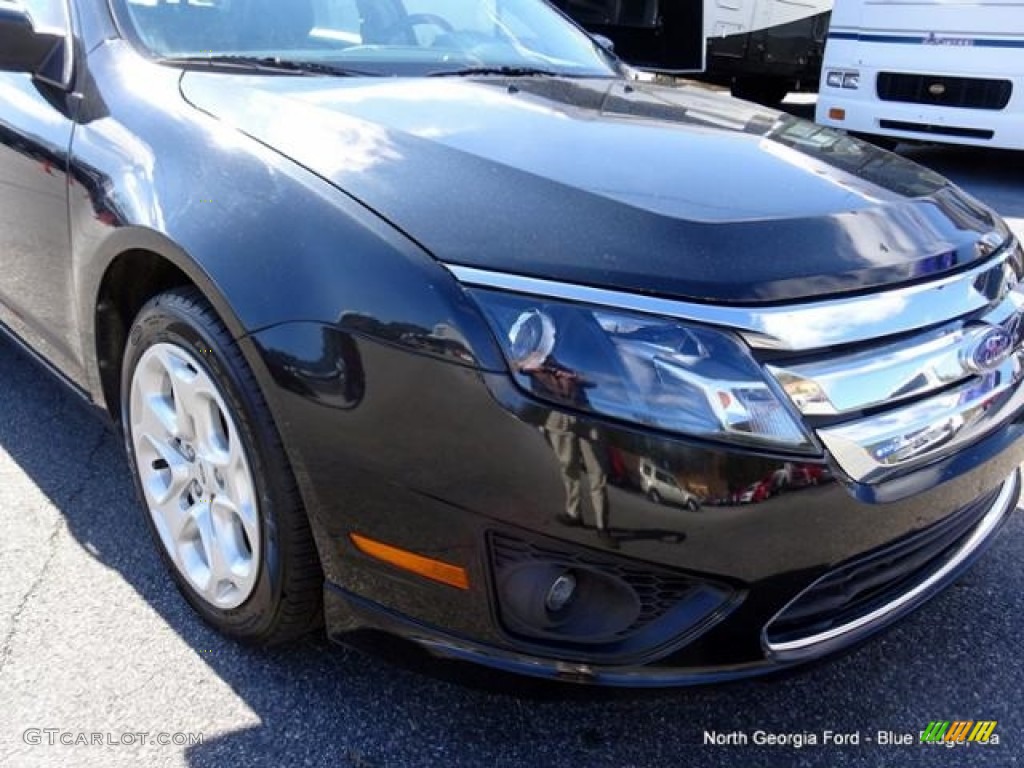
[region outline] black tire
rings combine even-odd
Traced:
[[[771,107],[776,107],[783,101],[790,91],[790,83],[786,80],[781,78],[750,76],[745,77],[737,77],[731,87],[731,92],[734,97]]]
[[[647,494],[650,501],[657,504],[662,504],[662,499],[658,491],[652,488]]]
[[[699,510],[699,505],[696,501],[692,499],[687,499],[686,506],[691,512],[695,512]]]
[[[182,594],[201,617],[225,635],[249,644],[268,645],[292,640],[322,625],[323,575],[307,517],[281,441],[259,387],[237,344],[201,293],[193,288],[180,288],[155,296],[140,310],[128,335],[121,374],[121,421],[126,448],[142,509],[159,554]],[[160,539],[142,487],[131,437],[130,388],[135,368],[146,349],[158,343],[175,344],[196,358],[218,387],[236,425],[252,474],[258,506],[259,529],[262,537],[255,585],[245,601],[231,609],[222,609],[202,597],[179,571]]]

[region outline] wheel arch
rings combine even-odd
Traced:
[[[85,277],[84,295],[89,298],[83,303],[81,323],[85,338],[87,373],[94,400],[105,409],[115,424],[120,420],[120,377],[127,332],[142,306],[155,295],[176,287],[193,286],[210,303],[235,339],[245,334],[243,326],[214,282],[185,251],[163,236],[150,230],[122,229],[113,234]]]

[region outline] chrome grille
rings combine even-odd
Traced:
[[[1020,335],[1020,315],[1015,311],[1006,321],[993,323],[989,316],[985,322],[951,325],[900,341],[796,366],[769,365],[768,369],[790,394],[800,411],[806,415],[835,415],[889,405],[940,390],[978,373],[972,354],[991,337],[995,329],[1007,329],[1007,334]]]
[[[877,90],[879,98],[884,101],[890,101],[973,109],[1002,110],[1009,104],[1013,88],[1011,80],[954,77],[938,75],[880,72],[877,77]]]
[[[1021,282],[1024,255],[1019,244],[1011,241],[1000,257],[1003,264],[998,291],[977,289],[993,297],[987,308],[956,302],[957,294],[949,293],[945,308],[947,320],[913,334],[799,358],[795,361],[777,360],[764,366],[801,413],[812,422],[818,436],[840,467],[857,482],[875,483],[946,456],[989,433],[1024,408],[1024,286]]]
[[[853,637],[876,627],[912,608],[957,574],[959,569],[987,543],[1015,506],[1020,488],[1019,472],[1015,471],[1001,487],[955,512],[945,519],[889,545],[862,555],[837,567],[813,583],[782,609],[764,628],[764,645],[775,657],[794,659],[814,653],[818,647],[844,637]]]

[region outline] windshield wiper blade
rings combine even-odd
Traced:
[[[205,55],[166,57],[159,59],[160,63],[189,65],[196,64],[206,64],[212,67],[227,67],[258,71],[282,72],[300,74],[342,76],[376,76],[378,74],[319,62],[295,60],[272,56],[225,55]]]
[[[566,77],[570,75],[546,69],[524,66],[476,66],[447,70],[439,70],[427,73],[427,76],[437,77],[452,76],[498,75],[509,77],[528,77],[533,76],[556,77]]]

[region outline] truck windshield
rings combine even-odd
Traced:
[[[201,59],[276,62],[319,64],[319,72],[386,75],[412,75],[474,72],[528,76],[544,74],[608,77],[618,75],[618,64],[587,35],[542,0],[117,0],[119,14],[125,19],[134,42],[158,58],[181,62]],[[288,72],[286,67],[264,66],[262,72]]]

